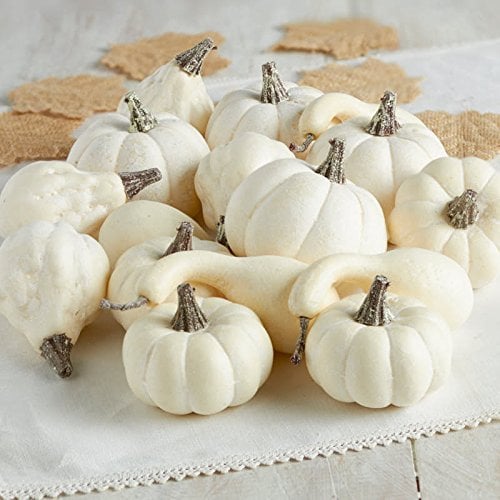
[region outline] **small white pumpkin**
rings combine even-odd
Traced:
[[[211,38],[206,38],[190,49],[177,55],[174,59],[159,68],[139,83],[134,90],[141,102],[154,114],[171,113],[191,124],[202,134],[204,134],[208,120],[214,108],[214,104],[207,91],[200,73],[204,61],[210,51],[217,48]],[[119,104],[117,111],[128,116],[128,107],[124,96]]]
[[[114,318],[126,329],[137,319],[146,315],[152,307],[148,302],[145,297],[140,295],[139,287],[142,277],[150,271],[161,258],[177,252],[196,250],[201,250],[229,255],[228,250],[223,246],[215,242],[193,238],[194,226],[189,222],[182,222],[179,226],[175,237],[161,237],[146,241],[130,248],[119,258],[109,280],[108,289],[108,300],[103,301],[102,307],[112,309]],[[191,282],[199,295],[204,297],[220,295],[215,288],[193,280]],[[177,296],[174,292],[163,302],[176,302]]]
[[[146,189],[137,197],[169,204],[193,217],[199,213],[201,207],[194,189],[194,177],[199,162],[209,151],[207,144],[199,132],[192,126],[172,114],[164,113],[155,117],[144,108],[133,92],[129,93],[126,98],[130,111],[130,120],[119,113],[107,113],[94,120],[81,134],[70,151],[68,161],[82,170],[95,171],[118,171],[122,172],[135,171],[152,167],[158,168],[162,175],[162,180]]]
[[[330,397],[342,402],[355,402],[368,408],[381,408],[391,405],[403,407],[415,404],[427,394],[443,385],[451,369],[452,341],[447,323],[438,315],[413,298],[389,294],[386,299],[386,290],[389,284],[387,278],[377,275],[368,293],[349,296],[322,312],[315,320],[307,337],[305,351],[308,371],[315,382],[321,386]]]
[[[395,245],[405,247],[420,247],[440,252],[454,260],[463,267],[468,274],[474,288],[479,288],[493,281],[500,271],[500,174],[486,161],[473,157],[462,159],[445,157],[432,161],[418,174],[406,180],[399,189],[396,196],[396,205],[390,216],[389,222],[390,238]]]
[[[260,133],[270,138],[284,142],[287,146],[292,142],[300,139],[298,124],[300,116],[305,106],[314,99],[320,96],[322,92],[311,87],[299,86],[290,82],[282,83],[273,61],[262,65],[263,83],[261,92],[250,89],[233,91],[225,95],[217,105],[209,120],[206,132],[206,138],[211,150],[219,145],[227,144],[235,137],[244,132],[251,131]]]
[[[218,146],[201,160],[195,178],[195,188],[202,205],[204,221],[208,228],[215,229],[220,216],[225,214],[227,205],[231,195],[244,179],[260,167],[277,159],[295,158],[286,145],[281,142],[276,141],[256,132],[246,132],[234,138],[229,144]]]
[[[44,357],[61,378],[69,377],[72,372],[70,353],[84,326],[93,320],[99,309],[99,303],[105,293],[109,272],[109,263],[103,248],[90,236],[80,234],[70,225],[64,221],[56,222],[36,221],[21,228],[6,238],[0,248],[0,311],[14,327],[25,335],[34,349]]]
[[[220,298],[195,299],[191,285],[184,283],[178,287],[179,304],[162,304],[146,316],[134,322],[125,335],[123,347],[123,359],[127,381],[134,394],[146,404],[158,407],[167,412],[180,415],[195,413],[206,415],[215,414],[229,407],[243,404],[250,400],[269,376],[273,359],[273,351],[269,336],[256,315],[250,309]]]
[[[69,163],[61,161],[40,161],[25,166],[11,177],[0,194],[0,235],[4,237],[24,225],[36,220],[44,220],[52,222],[63,220],[72,225],[77,231],[95,236],[104,220],[111,212],[147,186],[161,180],[161,175],[158,169],[151,169],[142,171],[117,173],[111,172],[82,172]]]
[[[334,140],[323,162],[315,172],[310,165],[300,160],[277,160],[259,169],[244,180],[232,195],[226,211],[225,224],[227,239],[232,250],[237,255],[278,255],[290,257],[309,263],[330,254],[349,252],[372,254],[383,252],[388,248],[385,221],[379,204],[369,192],[345,180],[343,172],[343,141]]]
[[[432,131],[420,123],[405,123],[401,125],[396,121],[395,108],[396,95],[387,91],[382,98],[380,107],[371,120],[366,116],[359,116],[327,130],[316,140],[307,156],[307,162],[317,166],[324,158],[328,150],[330,139],[335,138],[344,140],[346,144],[345,159],[345,173],[347,178],[357,185],[364,188],[374,195],[381,205],[386,218],[394,206],[395,194],[400,185],[406,178],[419,172],[429,161],[446,155],[443,145]]]

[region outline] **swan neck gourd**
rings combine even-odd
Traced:
[[[466,189],[461,195],[456,197],[447,204],[447,217],[448,215],[450,225],[457,229],[466,229],[469,225],[473,225],[479,218],[479,211],[477,201],[477,192],[471,189]]]
[[[213,50],[217,48],[214,41],[210,38],[205,38],[195,46],[175,56],[175,60],[179,67],[185,72],[190,75],[195,76],[200,74],[204,62],[209,53]]]
[[[278,73],[274,62],[269,62],[262,65],[262,76],[263,80],[261,96],[261,102],[264,103],[277,104],[283,101],[289,100],[289,95]]]

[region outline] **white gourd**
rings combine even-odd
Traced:
[[[272,346],[268,335],[255,313],[241,305],[219,298],[195,299],[191,286],[185,284],[178,286],[179,306],[173,303],[160,305],[145,317],[134,322],[125,335],[123,347],[123,360],[128,383],[135,395],[146,404],[158,407],[167,412],[180,415],[195,413],[206,415],[215,414],[229,407],[243,404],[251,399],[270,374],[273,358]]]
[[[345,180],[343,173],[343,141],[334,141],[319,168],[315,172],[310,165],[298,159],[277,160],[259,169],[244,180],[232,195],[226,211],[225,222],[227,239],[232,250],[237,256],[278,255],[290,257],[309,263],[330,254],[350,252],[374,254],[386,251],[387,245],[386,225],[381,208],[375,198],[367,191]]]
[[[462,159],[445,157],[432,161],[418,174],[406,180],[399,189],[396,196],[396,205],[390,216],[389,222],[390,238],[395,245],[405,247],[420,247],[442,253],[456,261],[468,274],[474,288],[479,288],[493,281],[500,272],[500,174],[486,161],[473,157]]]
[[[169,113],[159,114],[156,118],[145,108],[133,93],[129,93],[126,98],[131,112],[130,119],[119,113],[107,113],[94,120],[82,133],[73,145],[67,160],[81,170],[94,171],[114,171],[127,172],[153,167],[158,168],[162,175],[162,180],[144,190],[137,198],[167,203],[193,217],[199,213],[201,206],[194,189],[194,177],[199,162],[210,150],[201,134],[190,124]]]
[[[105,293],[109,270],[109,263],[103,248],[90,236],[80,234],[70,225],[63,221],[57,222],[36,221],[21,228],[6,238],[0,248],[0,311],[16,329],[23,333],[35,350],[43,355],[60,377],[68,377],[72,371],[70,352],[85,325],[93,320],[99,309],[99,303]]]
[[[207,91],[200,73],[204,61],[210,51],[217,48],[211,38],[206,38],[190,49],[177,55],[171,61],[157,69],[143,80],[135,87],[134,91],[145,107],[149,109],[153,114],[170,113],[193,125],[200,133],[204,135],[208,120],[215,107]],[[120,101],[117,111],[128,116],[128,107],[124,96]]]
[[[231,195],[246,177],[264,165],[278,159],[289,158],[294,158],[293,154],[286,145],[255,132],[245,132],[235,138],[227,144],[218,146],[201,160],[195,178],[195,188],[202,205],[204,221],[208,228],[215,229],[220,216],[225,214],[227,205]]]
[[[157,168],[132,173],[96,172],[82,172],[69,163],[61,161],[41,161],[27,165],[13,175],[6,184],[0,195],[0,235],[5,237],[22,226],[36,220],[45,220],[51,222],[63,220],[72,225],[77,231],[95,236],[104,220],[111,212],[147,186],[160,180],[161,176]]]

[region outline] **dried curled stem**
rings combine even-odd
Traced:
[[[220,215],[216,227],[216,234],[215,241],[220,244],[227,248],[230,252],[230,253],[234,255],[234,254],[229,244],[226,236],[225,225],[225,217],[224,215]]]
[[[299,317],[300,325],[300,332],[298,340],[297,340],[294,352],[289,360],[293,363],[292,364],[296,365],[300,364],[304,354],[305,348],[306,337],[309,323],[311,319],[304,317]]]
[[[157,168],[152,168],[144,170],[132,172],[119,172],[118,174],[122,181],[125,191],[127,199],[130,199],[148,186],[161,180],[162,176],[161,171]]]
[[[329,140],[330,148],[327,157],[318,167],[315,172],[324,176],[332,182],[343,184],[346,182],[345,174],[343,165],[345,148],[345,143],[342,139],[333,138]]]
[[[455,197],[452,201],[448,203],[446,212],[449,219],[449,223],[456,229],[466,229],[469,225],[473,225],[478,219],[480,214],[477,202],[478,193],[471,189],[467,189],[459,196]]]
[[[289,146],[289,150],[293,152],[294,153],[302,153],[306,151],[312,142],[316,139],[315,135],[308,133],[305,139],[302,144],[298,145],[295,143],[291,143]]]
[[[107,299],[101,299],[99,307],[103,310],[114,310],[125,311],[140,308],[149,303],[149,300],[144,296],[140,296],[135,299],[129,302],[123,303],[116,303],[112,302]]]
[[[44,339],[40,347],[42,357],[46,359],[49,364],[59,377],[66,378],[70,376],[73,370],[70,356],[73,345],[70,338],[64,334],[56,334]]]
[[[207,319],[196,300],[193,287],[188,283],[183,283],[177,287],[178,301],[178,308],[173,318],[171,328],[177,331],[191,332],[190,333],[198,331],[206,327],[208,323]]]
[[[277,104],[283,101],[289,100],[289,95],[278,73],[274,62],[269,62],[262,65],[262,72],[263,82],[261,96],[261,102],[266,103]]]
[[[125,95],[124,100],[128,107],[130,114],[130,121],[129,132],[133,133],[138,132],[147,132],[158,125],[158,121],[154,115],[148,110],[144,106],[135,93],[132,91]]]
[[[396,133],[396,131],[402,126],[397,122],[395,113],[396,101],[396,94],[390,91],[386,91],[381,99],[381,104],[366,129],[366,131],[372,135],[383,137],[390,136]]]
[[[195,76],[200,74],[204,62],[211,50],[217,49],[214,41],[210,38],[206,38],[193,47],[179,54],[175,58],[175,60],[181,69],[188,74]]]
[[[389,324],[392,321],[393,317],[385,301],[387,288],[390,284],[389,280],[384,275],[377,275],[374,280],[367,295],[359,309],[355,315],[354,320],[359,323],[369,326],[381,326]]]
[[[192,240],[194,228],[193,223],[186,221],[181,223],[177,229],[177,233],[175,239],[171,243],[163,254],[162,257],[175,253],[182,251],[188,251],[192,250]]]

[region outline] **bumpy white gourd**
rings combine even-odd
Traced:
[[[386,91],[379,108],[373,118],[362,116],[353,118],[327,130],[316,140],[307,156],[307,161],[316,166],[324,159],[329,147],[329,141],[333,138],[343,139],[346,145],[345,158],[345,173],[347,178],[357,185],[371,192],[377,198],[387,218],[394,205],[394,200],[397,189],[406,178],[419,172],[430,160],[447,155],[444,148],[435,134],[421,123],[397,123],[395,115],[395,94]]]
[[[158,168],[162,175],[162,180],[144,190],[137,198],[167,203],[193,217],[199,213],[201,207],[194,189],[194,177],[199,162],[210,150],[201,134],[190,124],[169,113],[159,114],[156,118],[144,107],[133,93],[129,93],[126,98],[130,109],[130,119],[119,113],[106,113],[95,119],[79,136],[69,153],[68,161],[82,170],[95,171],[118,171],[123,172],[134,171],[152,167]]]
[[[229,144],[218,146],[209,154],[201,160],[195,178],[195,189],[202,204],[203,216],[206,225],[211,229],[215,229],[220,216],[225,214],[227,205],[231,195],[241,182],[253,172],[266,164],[278,159],[294,158],[294,156],[285,144],[254,132],[246,132],[234,138]]]
[[[202,240],[193,237],[193,225],[188,222],[182,222],[175,237],[162,237],[149,240],[129,248],[118,260],[109,281],[107,297],[110,301],[104,303],[113,309],[113,317],[126,329],[137,319],[146,315],[153,306],[140,297],[139,285],[142,277],[150,271],[161,258],[177,252],[196,250],[201,250],[229,255],[228,251],[224,246],[212,241]],[[206,297],[220,295],[215,288],[193,280],[191,282],[199,296]],[[176,302],[177,294],[173,293],[163,302]]]
[[[219,145],[227,144],[238,135],[245,132],[251,131],[260,133],[270,138],[284,142],[287,146],[300,138],[298,127],[299,118],[305,106],[314,99],[320,96],[322,92],[311,87],[299,86],[290,82],[282,82],[272,61],[262,66],[263,76],[263,83],[261,92],[250,89],[233,91],[225,95],[217,105],[209,120],[205,136],[211,149]]]
[[[326,257],[312,264],[298,277],[291,290],[289,298],[290,311],[297,317],[313,318],[324,309],[324,296],[331,288],[346,282],[366,290],[368,289],[374,276],[381,273],[389,279],[393,292],[398,295],[415,298],[443,317],[452,329],[458,328],[466,321],[472,311],[473,301],[473,290],[466,272],[453,260],[439,253],[419,248],[399,248],[379,255],[358,255],[342,254]]]
[[[315,172],[308,163],[298,160],[277,160],[259,169],[243,181],[233,194],[226,210],[225,223],[227,239],[231,248],[236,255],[278,255],[290,257],[309,263],[328,255],[348,252],[375,254],[386,251],[387,245],[386,225],[381,208],[375,198],[367,191],[345,180],[343,173],[343,141],[334,141],[319,168]]]
[[[138,84],[134,90],[141,102],[154,114],[171,113],[194,126],[203,135],[209,118],[214,109],[214,105],[207,91],[200,73],[203,62],[212,49],[216,48],[213,40],[207,38],[190,49],[177,55],[171,61],[157,69]],[[128,107],[124,97],[120,102],[117,111],[128,116]]]
[[[94,172],[82,172],[69,163],[61,161],[40,161],[25,166],[11,177],[0,194],[0,235],[5,237],[22,226],[36,220],[45,220],[51,222],[63,220],[72,225],[77,231],[95,236],[104,220],[114,209],[122,205],[131,197],[147,186],[161,179],[160,173],[156,168],[134,173]]]
[[[208,415],[220,412],[228,407],[240,405],[250,400],[270,374],[273,358],[272,346],[268,335],[255,313],[241,305],[219,298],[196,299],[189,284],[183,284],[178,287],[179,304],[163,304],[143,318],[135,322],[126,333],[123,346],[123,360],[128,383],[135,395],[146,404],[158,407],[167,412],[181,415],[192,413]]]
[[[479,288],[491,282],[500,273],[500,174],[487,162],[478,158],[469,158],[461,159],[444,157],[433,161],[426,166],[422,172],[406,180],[399,189],[396,196],[396,204],[389,220],[390,238],[395,245],[406,247],[420,247],[440,252],[454,260],[463,267],[468,274],[474,288]]]
[[[185,221],[190,222],[194,228],[194,236],[200,239],[209,239],[209,237],[199,224],[185,214],[171,206],[162,203],[146,200],[136,200],[125,204],[114,210],[105,220],[101,226],[98,239],[108,255],[112,268],[123,253],[131,247],[148,240],[164,236],[174,236],[180,224]]]
[[[391,405],[403,407],[415,404],[429,392],[433,391],[444,383],[450,371],[452,350],[452,341],[448,325],[440,316],[413,298],[389,294],[385,297],[388,280],[382,276],[377,276],[368,294],[359,294],[350,296],[333,305],[321,313],[314,322],[307,337],[305,350],[308,371],[313,379],[333,398],[342,402],[355,402],[368,408],[381,408]]]
[[[98,311],[100,300],[104,296],[109,272],[109,263],[103,248],[90,236],[80,234],[70,225],[63,221],[56,223],[37,221],[23,227],[6,238],[0,248],[0,311],[14,327],[25,335],[35,350],[44,356],[60,377],[68,377],[72,371],[70,352],[84,326],[92,321]]]

